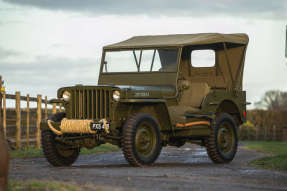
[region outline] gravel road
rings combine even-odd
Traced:
[[[52,180],[74,182],[81,185],[83,184],[95,185],[96,190],[165,190],[171,190],[175,191],[186,190],[219,190],[223,191],[238,190],[287,190],[287,172],[270,171],[248,166],[248,162],[263,156],[263,154],[246,150],[240,147],[234,160],[229,164],[218,165],[212,163],[205,152],[205,148],[189,144],[180,148],[172,147],[164,147],[159,158],[154,165],[150,167],[140,168],[130,167],[125,160],[121,151],[117,152],[80,156],[77,161],[72,167],[66,167],[56,168],[49,165],[47,161],[43,158],[11,159],[10,178],[24,180],[31,179]]]

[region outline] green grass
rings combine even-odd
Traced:
[[[245,148],[257,151],[266,153],[271,155],[270,157],[266,157],[252,161],[251,164],[252,165],[260,167],[267,169],[280,170],[287,170],[287,142],[276,142],[256,141],[249,141],[245,147]]]
[[[24,181],[14,180],[10,180],[9,183],[8,187],[8,191],[84,191],[81,188],[73,184],[69,183],[65,183],[53,181],[44,181],[34,180]]]
[[[43,153],[42,149],[37,149],[33,147],[28,148],[30,149],[24,148],[22,149],[17,151],[15,150],[11,151],[10,154],[11,158],[22,158],[39,157],[43,157]],[[85,148],[81,149],[81,155],[98,153],[116,151],[120,150],[119,149],[118,147],[110,144],[104,144],[102,145],[101,145],[92,149],[87,149]]]

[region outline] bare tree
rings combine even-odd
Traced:
[[[255,107],[258,108],[264,108],[268,110],[277,110],[281,111],[283,110],[287,110],[287,92],[283,92],[278,90],[269,90],[271,91],[267,91],[261,99],[261,100],[255,103]]]

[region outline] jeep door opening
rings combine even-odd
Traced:
[[[237,151],[238,138],[237,133],[238,126],[246,121],[246,92],[242,90],[242,82],[246,49],[249,37],[245,34],[230,34],[205,33],[201,34],[190,34],[147,36],[137,36],[122,42],[106,46],[103,49],[99,78],[97,86],[87,86],[79,85],[60,88],[57,93],[58,98],[51,101],[64,104],[65,112],[57,113],[49,117],[47,121],[41,121],[42,145],[45,156],[50,164],[57,166],[67,166],[72,164],[77,158],[82,147],[91,148],[98,146],[104,143],[110,143],[121,147],[127,161],[134,166],[140,166],[151,165],[160,154],[162,147],[168,145],[180,147],[188,142],[205,146],[209,157],[215,163],[226,163],[232,161]],[[211,53],[211,59],[200,55],[201,51]],[[195,59],[198,55],[200,61]],[[204,64],[208,61],[212,64]]]

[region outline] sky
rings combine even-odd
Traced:
[[[179,1],[169,0],[147,0],[143,1],[125,0],[120,1],[104,0],[60,0],[54,1],[50,0],[0,0],[0,75],[5,79],[6,93],[14,93],[19,90],[23,96],[28,93],[32,96],[39,94],[46,95],[50,98],[56,97],[57,88],[78,84],[93,85],[97,84],[101,55],[103,46],[124,40],[136,35],[150,35],[200,33],[212,32],[225,33],[245,33],[249,35],[249,43],[245,62],[243,87],[247,92],[247,101],[253,103],[260,100],[265,92],[272,89],[287,91],[287,61],[285,57],[285,45],[287,18],[287,0],[266,1],[258,0],[183,0]]]

